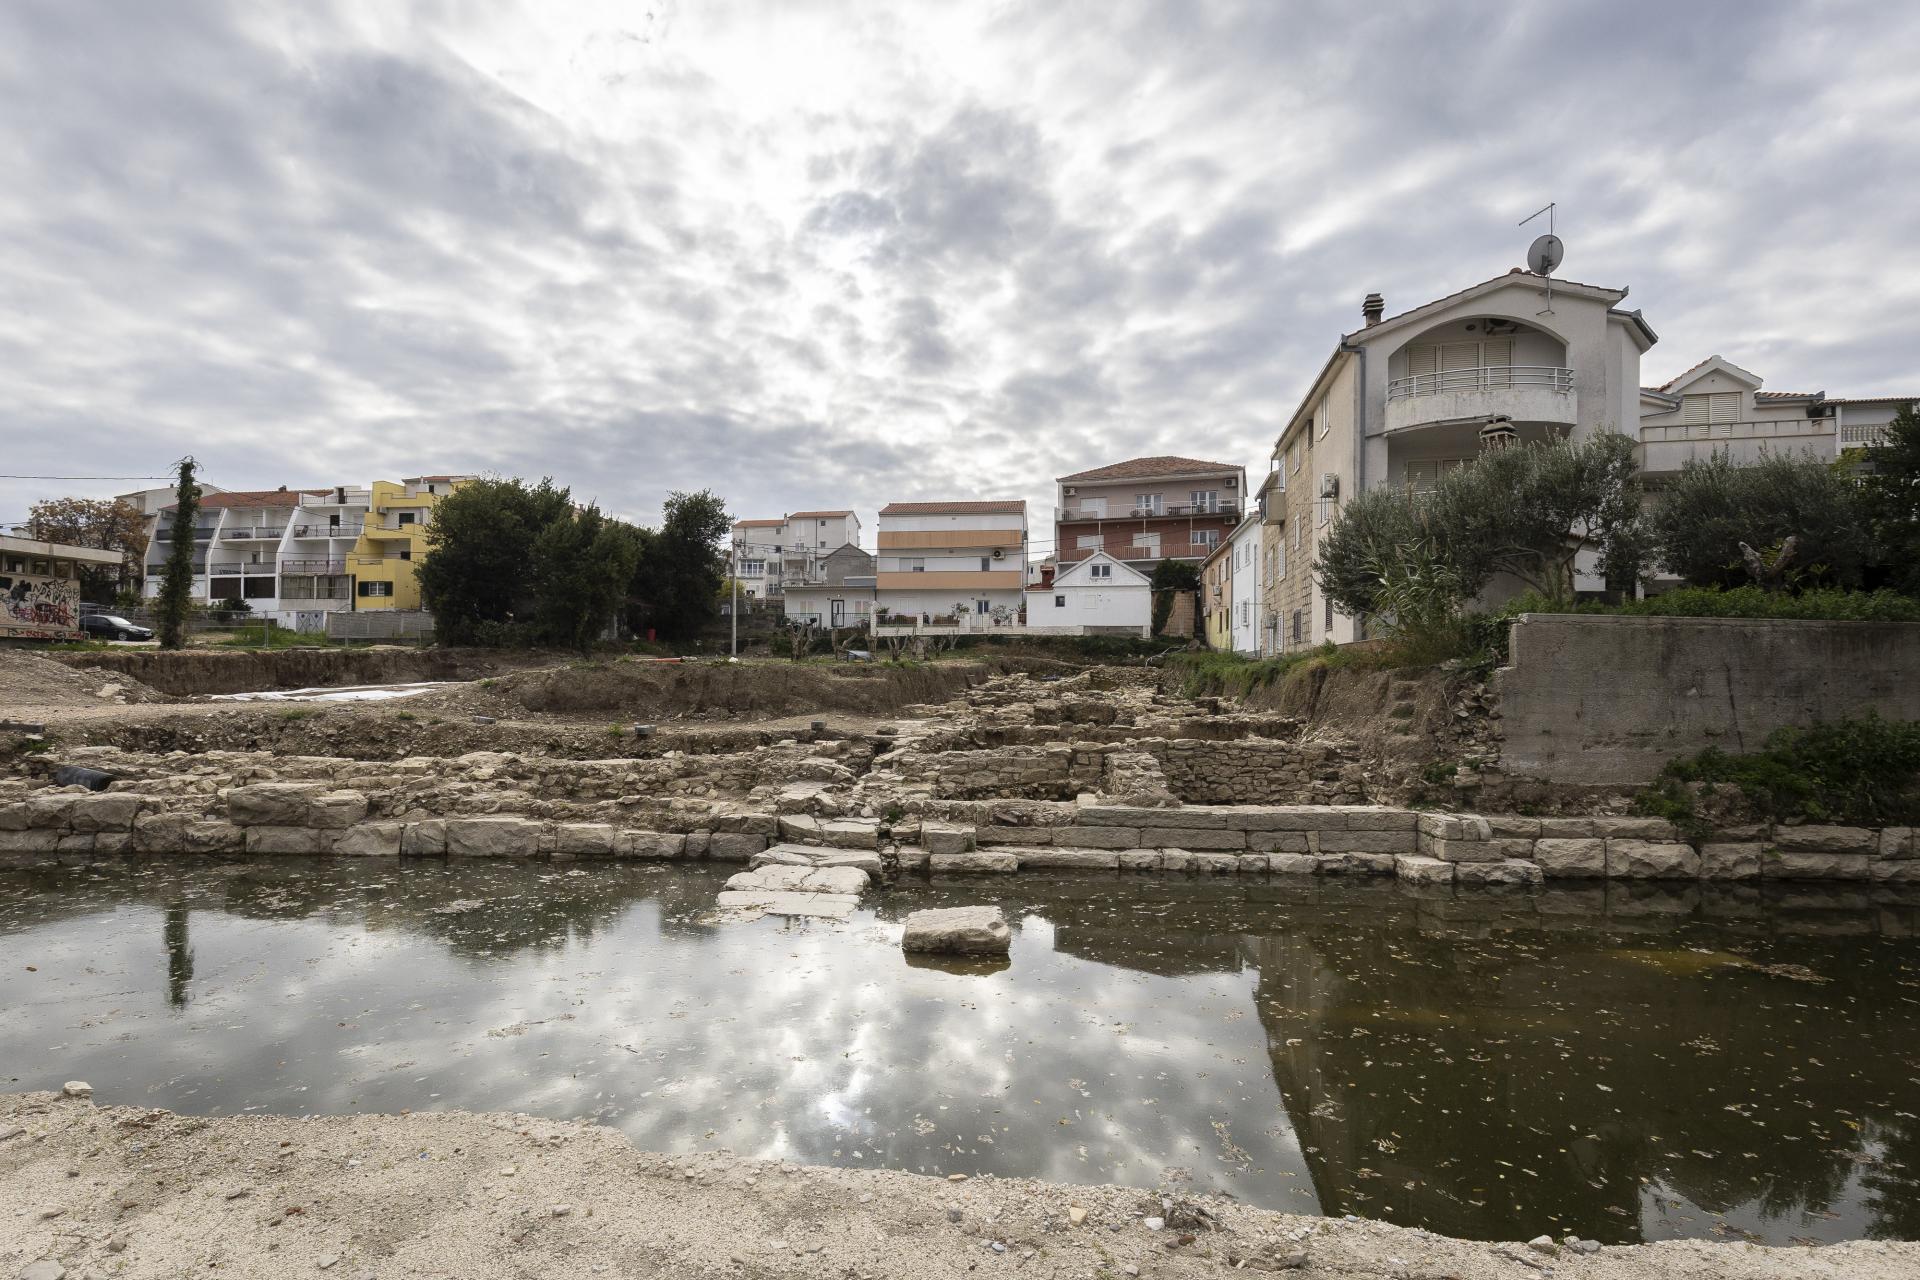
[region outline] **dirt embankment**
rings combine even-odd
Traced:
[[[1240,1275],[1471,1277],[1475,1280],[1709,1280],[1906,1280],[1920,1270],[1920,1245],[1874,1241],[1807,1249],[1689,1241],[1544,1254],[1521,1244],[1460,1241],[1385,1224],[1283,1215],[1216,1198],[994,1178],[950,1180],[901,1172],[795,1166],[716,1153],[676,1156],[640,1153],[613,1129],[515,1116],[450,1112],[394,1116],[200,1118],[126,1107],[100,1107],[43,1093],[0,1096],[0,1196],[12,1211],[0,1218],[0,1275],[240,1276],[245,1277],[396,1275],[558,1277],[588,1276],[939,1280],[972,1274],[1062,1278],[1142,1276],[1174,1280]]]
[[[612,714],[660,719],[725,715],[747,720],[832,712],[885,716],[912,704],[941,702],[1010,668],[1004,663],[946,662],[916,666],[707,661],[679,664],[614,661],[586,663],[516,674],[497,681],[493,691],[530,712],[564,715]]]
[[[363,648],[324,648],[263,651],[231,650],[198,650],[167,652],[149,649],[67,653],[48,655],[71,668],[119,673],[165,693],[180,696],[440,680],[465,680],[513,669],[535,661],[553,661],[552,655],[517,655],[509,651],[372,646]]]
[[[123,672],[77,670],[46,655],[16,649],[0,648],[0,719],[28,720],[64,710],[168,701],[164,694]]]

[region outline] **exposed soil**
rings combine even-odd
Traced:
[[[0,719],[35,721],[62,718],[62,714],[77,709],[88,710],[167,701],[166,695],[122,673],[76,670],[45,655],[14,648],[0,648]]]
[[[187,696],[305,688],[443,680],[467,680],[556,661],[555,655],[509,651],[376,645],[364,647],[267,650],[199,649],[167,653],[153,648],[71,652],[51,656],[70,667],[123,674],[171,695]]]
[[[518,1116],[441,1113],[396,1116],[196,1118],[126,1107],[101,1107],[44,1093],[0,1097],[0,1272],[8,1276],[414,1276],[935,1278],[1001,1273],[1026,1277],[1202,1277],[1233,1273],[1520,1280],[1542,1277],[1717,1280],[1905,1280],[1920,1272],[1920,1245],[1863,1241],[1808,1250],[1686,1241],[1546,1255],[1521,1244],[1460,1241],[1386,1224],[1301,1217],[1248,1208],[1226,1199],[993,1178],[952,1181],[899,1172],[802,1167],[716,1154],[674,1156],[639,1153],[615,1130]]]

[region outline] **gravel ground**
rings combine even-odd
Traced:
[[[268,1277],[857,1277],[1198,1277],[1230,1272],[1468,1280],[1546,1277],[1909,1280],[1920,1274],[1920,1245],[1868,1241],[1808,1250],[1692,1242],[1547,1253],[1522,1245],[1459,1241],[1381,1224],[1286,1216],[1214,1199],[1165,1201],[1144,1191],[985,1178],[955,1182],[896,1172],[801,1167],[715,1154],[671,1156],[640,1153],[612,1129],[511,1116],[453,1113],[302,1119],[285,1117],[197,1118],[38,1094],[0,1095],[0,1278],[237,1276]]]

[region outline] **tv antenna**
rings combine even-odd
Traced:
[[[1564,244],[1553,232],[1556,202],[1551,202],[1518,224],[1523,226],[1544,214],[1549,218],[1549,231],[1539,236],[1532,242],[1527,253],[1527,266],[1529,271],[1546,279],[1546,307],[1536,315],[1553,315],[1551,285],[1553,272],[1560,264],[1564,256]]]

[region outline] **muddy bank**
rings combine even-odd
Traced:
[[[497,692],[527,711],[561,715],[614,714],[658,718],[726,715],[749,719],[833,712],[884,715],[913,704],[942,702],[996,674],[1031,665],[1031,660],[958,661],[914,666],[710,661],[675,664],[617,661],[578,664],[520,673],[497,682]]]
[[[439,680],[467,680],[554,658],[480,650],[375,646],[363,648],[327,648],[256,651],[190,650],[186,651],[130,650],[67,653],[48,655],[70,667],[122,674],[161,692],[177,696]]]
[[[1054,1277],[1203,1277],[1235,1272],[1536,1280],[1537,1276],[1765,1280],[1818,1276],[1894,1280],[1920,1269],[1920,1245],[1866,1241],[1806,1250],[1685,1242],[1547,1253],[1516,1243],[1466,1242],[1376,1223],[1300,1217],[1247,1208],[1228,1199],[994,1178],[950,1180],[897,1172],[802,1167],[719,1154],[641,1154],[613,1129],[515,1116],[449,1112],[396,1116],[199,1118],[37,1094],[0,1096],[0,1196],[17,1211],[0,1219],[0,1273],[156,1277],[195,1273],[245,1276],[406,1274],[531,1276],[948,1277],[977,1273]]]

